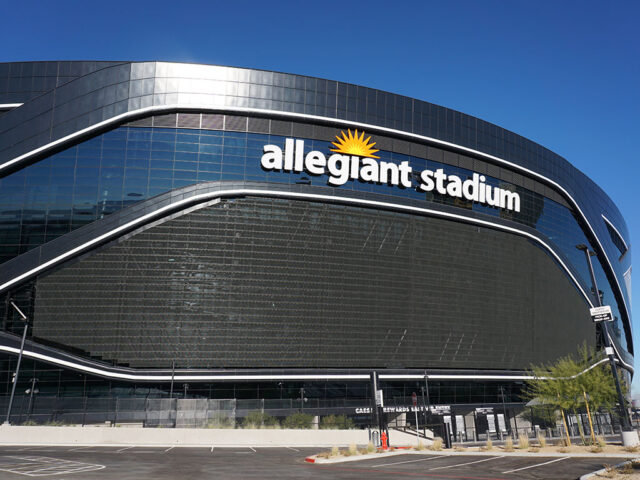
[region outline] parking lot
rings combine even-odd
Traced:
[[[305,463],[304,458],[323,449],[288,447],[271,448],[233,447],[128,447],[24,447],[0,447],[0,478],[9,480],[31,477],[71,480],[177,479],[233,478],[237,479],[280,478],[338,479],[385,478],[468,479],[486,480],[511,479],[575,479],[586,473],[602,468],[603,464],[616,464],[623,460],[612,458],[539,457],[517,457],[501,454],[482,456],[448,455],[432,454],[423,456],[402,455],[344,463],[314,464]]]

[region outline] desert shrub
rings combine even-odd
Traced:
[[[349,454],[352,455],[356,455],[359,453],[357,449],[357,447],[355,443],[351,443],[348,447]]]
[[[514,450],[513,439],[509,436],[508,436],[505,441],[504,448],[505,451],[509,452],[513,452]]]
[[[537,439],[541,448],[542,448],[546,447],[547,443],[545,436],[541,434],[538,434]]]
[[[252,411],[244,418],[242,424],[243,428],[266,428],[278,426],[279,424],[278,420],[274,417],[270,415],[264,413],[260,411]]]
[[[373,443],[371,442],[370,441],[367,445],[366,449],[367,453],[372,453],[376,451],[376,449]]]
[[[67,424],[67,423],[63,421],[53,420],[45,423],[44,422],[44,426],[66,426]]]
[[[36,426],[39,424],[33,420],[27,420],[20,425],[25,426]]]
[[[429,448],[430,448],[430,450],[438,451],[442,450],[443,444],[443,439],[439,437],[435,437],[432,443]]]
[[[345,415],[328,415],[321,418],[319,427],[322,429],[354,429],[355,425],[353,420]]]
[[[336,446],[332,446],[330,455],[332,456],[330,457],[336,457],[340,455],[340,452],[338,447]]]
[[[602,436],[601,435],[597,435],[596,437],[596,441],[597,445],[603,448],[607,445],[606,439]]]
[[[520,434],[518,437],[518,448],[521,449],[525,449],[529,448],[530,444],[528,436],[524,434]]]
[[[623,450],[630,453],[635,453],[639,451],[640,446],[636,445],[632,446],[627,446],[623,447]]]
[[[603,449],[601,446],[597,445],[594,445],[590,447],[589,450],[591,453],[599,453],[603,451]]]
[[[284,428],[293,429],[309,429],[312,427],[313,417],[312,415],[303,413],[295,413],[285,418],[282,424]]]
[[[634,468],[631,462],[627,463],[617,468],[618,472],[619,473],[625,475],[630,475],[634,473],[634,471],[633,473]]]
[[[235,428],[235,420],[229,417],[220,417],[218,418],[210,419],[207,424],[205,428],[214,429],[226,429]]]
[[[419,441],[415,449],[419,451],[425,450],[426,447],[422,441]]]

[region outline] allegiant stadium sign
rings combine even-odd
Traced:
[[[379,151],[373,148],[375,142],[370,142],[371,137],[364,139],[364,131],[359,136],[357,129],[354,136],[349,129],[348,134],[342,133],[342,137],[336,136],[337,141],[331,143],[336,147],[329,151],[336,152],[327,156],[322,151],[311,151],[304,154],[304,140],[286,138],[284,151],[277,145],[264,145],[261,161],[262,168],[268,171],[305,172],[312,176],[329,175],[328,184],[335,186],[340,186],[351,180],[395,186],[402,188],[413,188],[412,179],[415,175],[407,160],[398,164],[393,162],[377,161],[380,157],[373,155]],[[470,177],[464,180],[456,175],[447,175],[442,168],[434,170],[426,169],[419,173],[416,189],[423,192],[432,192],[479,203],[516,212],[520,211],[520,196],[517,192],[486,184],[486,176],[474,172]]]

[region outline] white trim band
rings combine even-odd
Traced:
[[[77,370],[86,373],[114,379],[140,381],[156,381],[161,382],[172,381],[215,381],[232,380],[241,381],[264,380],[365,380],[370,379],[370,374],[283,374],[279,375],[269,374],[240,374],[180,375],[150,375],[118,373],[69,361],[24,349],[23,355],[30,358]],[[491,375],[481,374],[477,375],[469,374],[432,374],[425,376],[431,380],[510,380],[515,381],[530,380],[536,377],[532,375]],[[424,374],[379,374],[379,379],[394,380],[420,380],[425,378]],[[20,349],[0,344],[0,350],[9,353],[18,354]],[[582,374],[609,359],[603,359],[584,370]]]
[[[622,242],[625,248],[625,254],[629,249],[629,248],[624,238],[620,233],[619,231],[609,219],[603,214],[601,214],[601,215],[603,219],[615,232],[618,236]]]

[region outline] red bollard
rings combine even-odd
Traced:
[[[387,442],[388,438],[386,432],[382,432],[381,437],[382,448],[383,450],[387,450],[388,448],[388,444]]]

